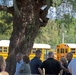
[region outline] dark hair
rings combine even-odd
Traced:
[[[22,53],[18,53],[17,56],[21,56],[22,57],[23,56]]]
[[[35,53],[37,53],[35,54],[42,53],[40,49],[38,49],[38,51],[37,49]]]
[[[72,52],[68,52],[67,55],[69,54],[72,58],[73,56]]]
[[[50,56],[54,53],[52,52],[50,52],[49,51],[48,56]]]
[[[23,60],[25,63],[29,63],[30,60],[28,56],[26,54],[24,57],[23,55]]]

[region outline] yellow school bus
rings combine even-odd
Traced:
[[[62,43],[64,44],[60,44],[56,46],[56,50],[57,54],[56,52],[57,58],[57,60],[60,60],[61,57],[66,57],[66,55],[68,52],[72,52],[73,54],[73,58],[75,58],[76,56],[76,44],[66,43]]]
[[[0,43],[0,56],[1,54],[4,58],[5,59],[6,59],[8,55],[9,45],[10,41],[8,40],[1,40]]]
[[[47,44],[36,44],[36,42],[33,46],[33,50],[32,48],[31,53],[29,56],[31,61],[31,59],[35,56],[35,51],[39,49],[42,51],[42,55],[40,59],[43,61],[47,58],[47,54],[51,48],[51,46]],[[4,58],[5,60],[7,58],[9,50],[9,45],[10,41],[8,40],[1,40],[0,43],[0,56],[1,54]]]

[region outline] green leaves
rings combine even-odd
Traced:
[[[12,15],[4,11],[1,11],[0,14],[0,39],[3,39],[5,34],[5,37],[7,34],[8,38],[9,40],[10,34],[11,36],[13,22],[12,21],[13,18]],[[6,38],[7,38],[7,37],[6,36]]]

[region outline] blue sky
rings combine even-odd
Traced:
[[[13,5],[13,0],[5,0],[0,0],[0,5],[3,5],[8,7],[12,7]],[[4,1],[7,3],[5,4],[4,5]]]

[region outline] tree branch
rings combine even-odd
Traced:
[[[9,13],[13,14],[13,7],[7,8],[9,7],[3,6],[0,5],[0,11],[7,11]]]
[[[17,5],[16,0],[13,0],[14,8],[15,11],[18,17],[22,16],[21,15],[20,11],[19,10]]]

